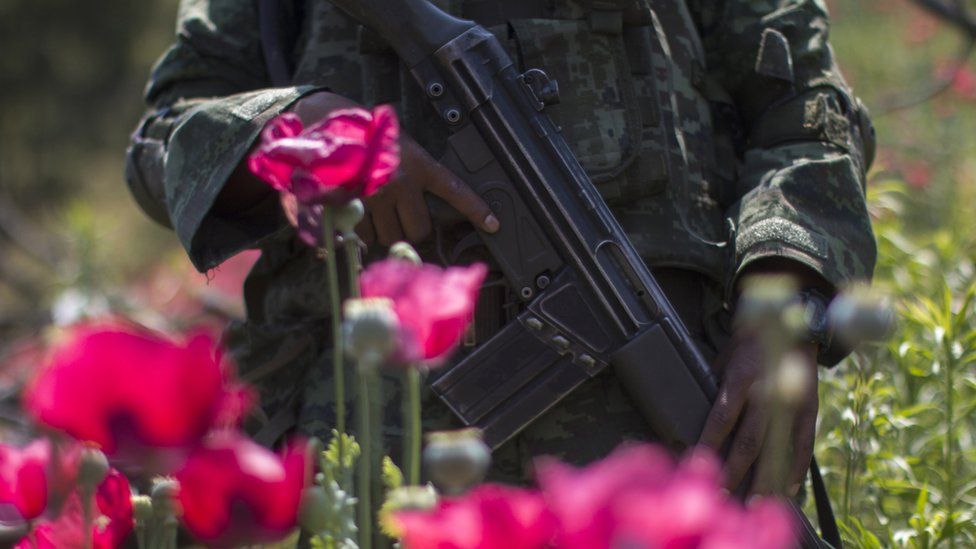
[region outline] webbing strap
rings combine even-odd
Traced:
[[[835,517],[821,472],[815,457],[811,461],[810,474],[811,472],[811,482],[816,510],[822,538],[836,549],[842,549],[842,541]]]

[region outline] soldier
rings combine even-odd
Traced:
[[[842,283],[871,277],[876,251],[864,197],[865,174],[872,152],[871,124],[840,74],[828,43],[828,18],[823,0],[451,0],[439,3],[454,14],[477,21],[498,36],[522,68],[541,67],[560,83],[562,103],[548,110],[706,354],[712,359],[723,383],[701,440],[715,449],[730,443],[726,469],[727,485],[737,487],[761,452],[769,416],[749,391],[762,370],[759,349],[750,334],[732,334],[729,321],[741,279],[749,273],[772,272],[796,275],[812,301],[828,300]],[[127,172],[130,187],[149,215],[173,227],[195,267],[205,272],[241,250],[260,247],[262,255],[245,284],[247,319],[230,327],[227,339],[243,375],[261,387],[260,437],[269,444],[291,429],[326,437],[334,417],[327,341],[328,309],[325,273],[316,251],[296,241],[288,204],[247,172],[244,161],[265,122],[289,109],[309,124],[346,105],[391,102],[399,109],[405,132],[401,175],[385,190],[366,202],[368,215],[357,231],[374,252],[401,239],[423,242],[433,230],[422,193],[440,195],[484,232],[499,228],[487,204],[436,161],[448,134],[386,46],[326,0],[289,1],[275,30],[287,45],[284,59],[272,64],[256,2],[241,0],[181,0],[177,40],[156,65],[145,96],[151,108],[133,137]],[[604,371],[495,452],[494,478],[524,481],[531,457],[545,452],[579,464],[605,455],[623,440],[653,437],[612,371]],[[792,432],[794,455],[788,487],[798,491],[812,454],[817,410],[817,364],[834,365],[847,352],[818,332],[802,346],[810,382]],[[428,428],[452,425],[450,414],[431,398],[424,411]],[[385,426],[392,439],[399,433],[395,416]]]

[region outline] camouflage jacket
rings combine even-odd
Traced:
[[[785,257],[809,266],[834,285],[871,276],[876,250],[863,194],[871,125],[840,74],[828,42],[828,18],[823,0],[452,0],[445,6],[463,16],[473,16],[498,36],[523,67],[542,67],[559,82],[564,97],[550,112],[648,263],[695,270],[727,289],[748,264],[766,257]],[[265,123],[307,93],[326,88],[365,103],[393,102],[400,111],[406,130],[435,153],[442,147],[446,129],[430,123],[425,103],[383,46],[364,38],[357,25],[326,0],[306,0],[293,57],[294,85],[272,87],[263,56],[255,3],[247,0],[181,0],[176,41],[155,66],[145,95],[151,109],[133,137],[127,175],[133,192],[165,206],[164,213],[198,270],[212,269],[240,250],[259,246],[265,253],[246,285],[249,321],[271,327],[322,319],[326,312],[323,270],[313,252],[296,243],[273,198],[249,211],[217,216],[211,208],[229,176],[245,156]]]

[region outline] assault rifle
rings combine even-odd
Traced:
[[[678,449],[696,444],[718,389],[707,364],[663,292],[544,108],[558,99],[558,88],[541,69],[520,72],[496,38],[475,23],[452,17],[425,0],[332,0],[335,5],[384,38],[407,66],[452,133],[442,163],[462,178],[491,205],[502,226],[497,233],[479,235],[509,284],[515,288],[524,308],[516,319],[433,382],[432,389],[466,424],[481,427],[488,443],[496,448],[601,370],[612,366],[657,437]],[[822,547],[815,531],[799,510],[794,509],[802,526],[803,547]]]

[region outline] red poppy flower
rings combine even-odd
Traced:
[[[131,491],[127,479],[117,470],[112,469],[96,491],[92,508],[97,510],[92,519],[90,535],[92,549],[112,549],[121,547],[133,529],[133,510],[131,500]],[[16,549],[58,549],[86,547],[83,509],[80,495],[75,491],[71,495],[60,513],[53,519],[40,521],[34,528],[32,535],[20,541]]]
[[[301,495],[306,483],[307,452],[303,444],[292,444],[281,457],[237,433],[223,432],[215,435],[191,454],[184,465],[175,475],[180,484],[179,501],[183,511],[183,520],[188,530],[197,538],[209,546],[224,547],[277,541],[289,534],[297,525]]]
[[[360,108],[338,110],[323,120],[306,128],[295,113],[285,113],[272,120],[263,131],[259,147],[249,156],[248,165],[251,171],[279,191],[292,193],[303,204],[325,203],[337,204],[372,195],[388,182],[399,166],[399,128],[394,110],[388,106],[379,106],[371,112]]]
[[[397,359],[406,363],[422,361],[434,366],[441,361],[456,347],[473,316],[479,289],[487,273],[487,267],[481,263],[465,267],[449,267],[445,269],[431,265],[417,265],[409,261],[398,259],[386,259],[370,265],[360,276],[363,298],[385,297],[391,299],[400,324],[401,336]]]
[[[555,531],[555,522],[547,510],[542,496],[537,492],[515,488],[486,484],[475,489],[462,497],[441,499],[435,509],[428,511],[401,511],[393,514],[394,527],[400,532],[405,549],[534,549],[547,547]]]
[[[166,470],[172,466],[160,458],[168,456],[174,458],[195,444],[217,424],[228,422],[228,411],[242,412],[246,389],[233,385],[214,348],[214,342],[207,336],[194,337],[183,345],[152,334],[114,328],[82,328],[71,334],[55,351],[51,361],[28,388],[24,400],[26,410],[43,424],[62,431],[79,440],[96,444],[116,463],[152,464],[146,469],[157,472]]]
[[[0,507],[4,507],[3,516],[13,518],[12,509],[23,520],[32,520],[42,514],[47,506],[49,485],[48,480],[50,457],[50,444],[45,440],[38,440],[23,448],[0,445]]]

